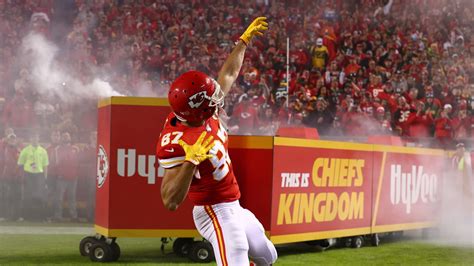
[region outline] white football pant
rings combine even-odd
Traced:
[[[249,265],[249,258],[258,265],[269,265],[274,263],[277,258],[277,253],[275,247],[266,237],[263,227],[254,214],[240,206],[239,201],[232,202],[215,204],[216,205],[195,206],[193,212],[194,222],[199,233],[212,244],[217,265],[232,266]]]

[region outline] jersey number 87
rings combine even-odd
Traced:
[[[230,158],[221,140],[214,140],[214,144],[213,148],[208,152],[213,155],[209,160],[215,169],[213,172],[213,178],[217,181],[221,180],[229,173]],[[175,132],[168,133],[163,136],[161,140],[161,146],[163,147],[169,144],[169,143],[174,144],[178,144],[179,139],[183,136],[183,132],[177,131],[173,131]],[[219,130],[217,135],[222,139],[225,135]],[[221,158],[218,158],[219,151],[222,155]]]

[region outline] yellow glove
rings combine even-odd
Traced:
[[[193,145],[189,145],[185,142],[183,140],[179,140],[179,145],[184,149],[185,153],[185,160],[190,162],[197,166],[202,162],[212,157],[214,155],[208,154],[209,150],[214,146],[213,137],[212,135],[205,139],[206,133],[207,132],[203,132],[198,139]]]
[[[246,30],[240,37],[240,39],[246,44],[244,45],[248,45],[253,37],[257,35],[261,37],[264,33],[260,32],[268,29],[268,23],[264,20],[266,20],[266,17],[258,17],[250,24]]]

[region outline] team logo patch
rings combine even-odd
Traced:
[[[99,148],[97,158],[97,188],[101,188],[105,182],[109,169],[109,164],[107,154],[103,146],[99,144]]]
[[[199,108],[204,101],[205,99],[210,100],[212,99],[208,96],[207,95],[205,91],[201,91],[189,97],[189,99],[188,103],[191,108]]]

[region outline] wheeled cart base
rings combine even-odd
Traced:
[[[118,260],[121,254],[121,250],[115,238],[106,237],[97,233],[96,235],[84,237],[80,242],[79,247],[80,254],[83,256],[88,256],[93,262],[113,262]],[[173,252],[180,257],[187,257],[195,262],[204,263],[210,262],[214,259],[214,255],[212,246],[207,240],[196,240],[193,238],[176,238],[173,243]],[[162,238],[162,245],[168,243],[168,238]]]
[[[80,241],[79,249],[81,256],[89,256],[90,260],[96,262],[111,262],[116,261],[119,259],[121,252],[119,245],[116,242],[116,238],[108,238],[98,234],[94,236],[88,236],[84,238]]]

